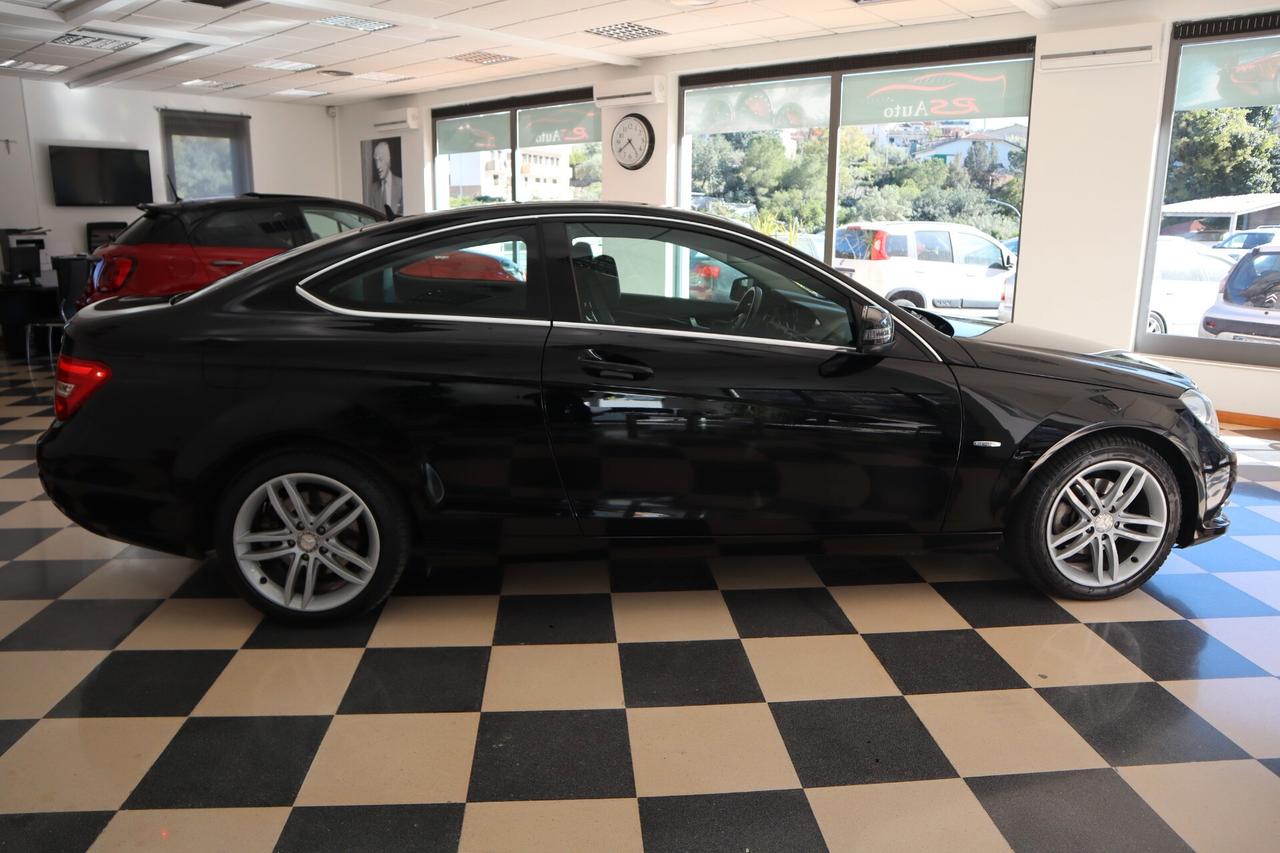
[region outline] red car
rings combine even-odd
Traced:
[[[141,205],[143,213],[112,242],[96,250],[87,287],[78,304],[82,305],[119,295],[164,295],[200,289],[235,271],[311,241],[383,220],[385,215],[363,205],[340,200],[304,196],[253,194],[237,197]]]

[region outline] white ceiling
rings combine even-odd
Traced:
[[[275,0],[242,2],[225,9],[186,0],[0,0],[0,60],[68,66],[54,74],[0,68],[0,72],[85,86],[95,85],[254,99],[303,100],[307,97],[278,94],[290,88],[325,92],[311,99],[326,104],[459,86],[593,64],[631,65],[644,58],[724,47],[744,46],[838,33],[971,18],[1024,11],[1039,15],[1083,0],[885,0],[857,5],[851,0],[720,0],[703,8],[689,8],[687,0]],[[50,44],[50,40],[74,29],[147,37],[142,43],[116,52]],[[586,30],[630,21],[666,34],[624,42]],[[395,24],[378,32],[364,32],[314,22],[339,13]],[[379,72],[408,76],[407,81],[391,82],[324,75],[324,69],[360,73]],[[291,72],[253,67],[265,60],[290,60],[318,65],[314,70]],[[514,59],[485,66],[452,57],[484,50]],[[196,79],[236,85],[220,91],[183,84]]]

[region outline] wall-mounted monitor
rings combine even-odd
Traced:
[[[55,204],[59,206],[131,206],[153,201],[149,154],[147,150],[62,146],[49,146],[49,152]]]

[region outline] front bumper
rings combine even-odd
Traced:
[[[1228,516],[1220,511],[1211,518],[1200,521],[1196,526],[1191,538],[1184,544],[1179,547],[1192,547],[1217,538],[1223,535],[1227,532],[1230,522]]]

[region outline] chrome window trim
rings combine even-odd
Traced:
[[[677,330],[572,321],[555,321],[554,327],[589,330],[605,330],[661,336],[671,336],[783,346],[838,352],[858,352],[854,347],[848,346],[786,340],[782,339],[689,330]]]
[[[423,321],[455,321],[515,325],[537,326],[546,328],[551,326],[551,321],[544,319],[514,318],[462,315],[451,315],[370,311],[340,307],[327,302],[307,291],[299,284],[294,288],[300,296],[324,310],[341,315],[365,318],[392,319],[401,319]]]
[[[698,228],[718,232],[736,240],[751,242],[772,253],[777,254],[777,248],[756,237],[708,223],[658,215],[609,212],[576,211],[559,213],[527,214],[460,223],[405,237],[358,253],[329,265],[299,281],[297,288],[302,294],[305,285],[315,279],[372,254],[417,241],[425,241],[450,232],[468,228],[476,229],[513,222],[539,222],[545,220],[580,219],[589,218],[659,222],[666,225]],[[805,266],[842,290],[863,301],[869,298],[840,277],[799,253],[787,255],[788,260]],[[896,326],[909,334],[935,361],[942,363],[943,359],[921,335],[905,323],[897,322]],[[374,312],[363,312],[352,309],[343,309],[339,312],[361,316],[424,317],[428,315],[379,315]],[[306,293],[313,301],[325,307],[334,307]],[[630,332],[647,327],[616,327]],[[462,319],[460,315],[443,315],[443,319]],[[759,339],[778,344],[778,339]],[[587,324],[598,329],[600,324]],[[742,336],[727,336],[739,340]],[[525,320],[520,322],[542,322]]]

